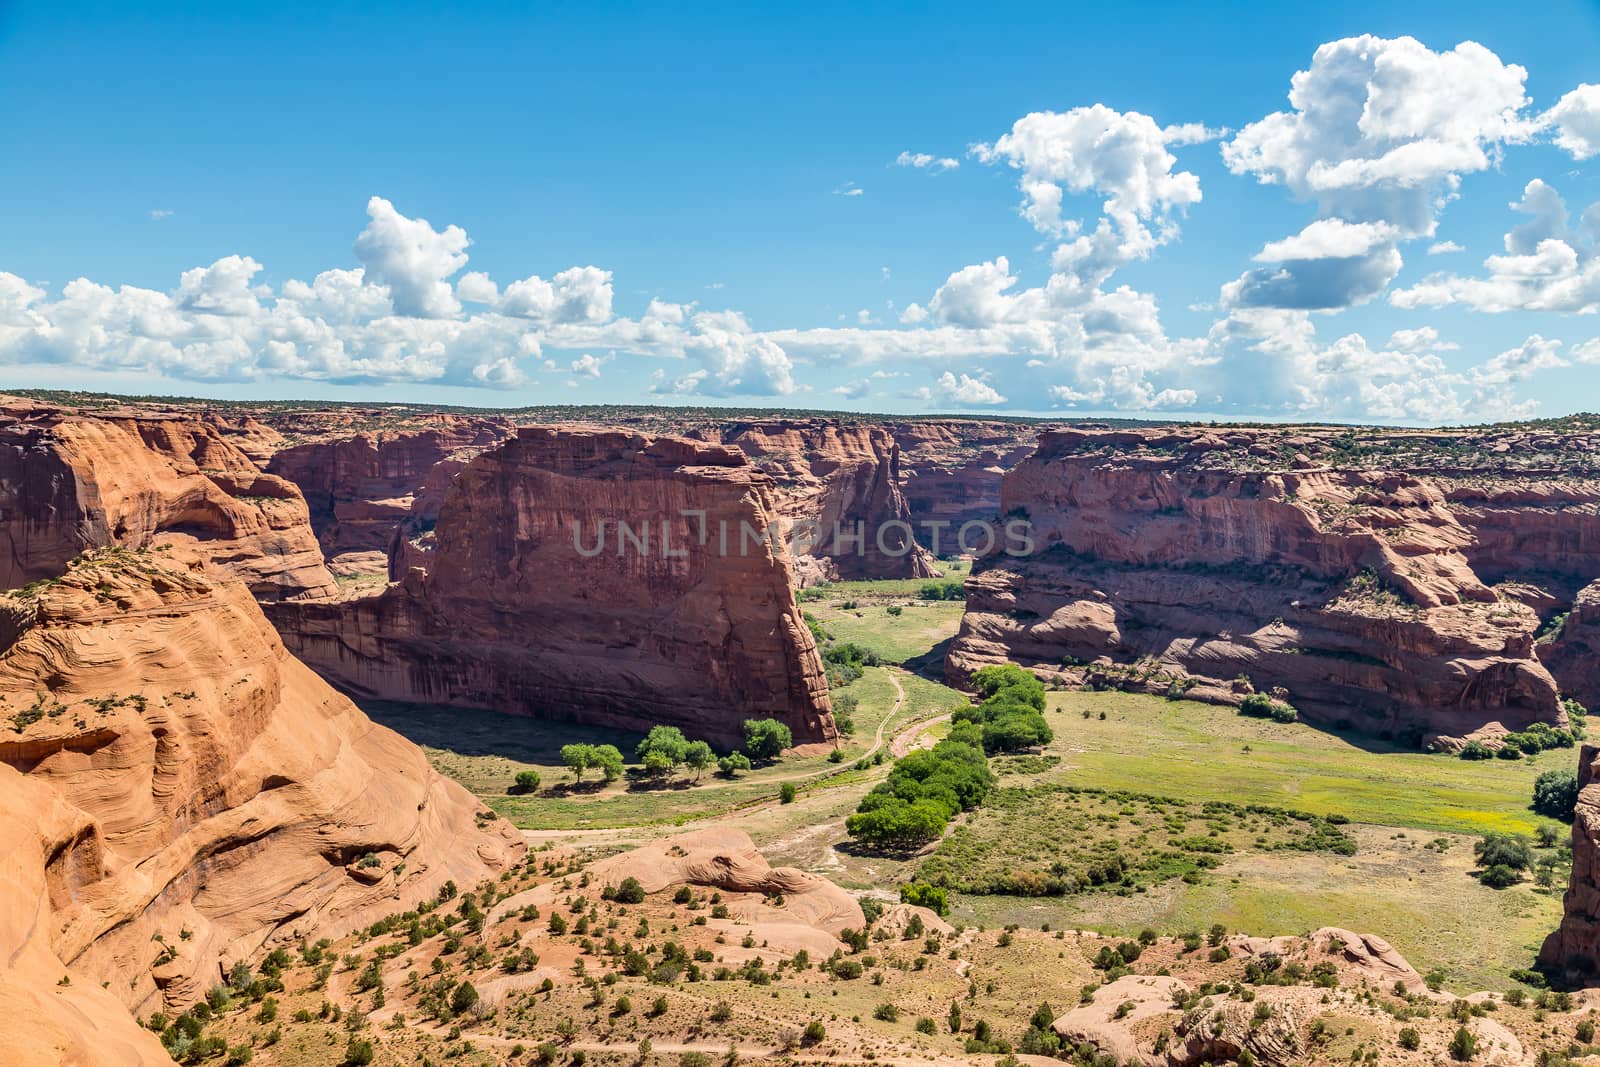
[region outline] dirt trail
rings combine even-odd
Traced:
[[[623,827],[536,830],[522,830],[526,840],[533,844],[579,839],[624,844],[631,844],[672,833],[715,824],[777,806],[781,802],[775,794],[726,810],[671,824]],[[888,745],[890,754],[897,757],[909,751],[919,733],[930,726],[948,719],[948,714],[918,721],[904,727],[886,742],[885,729],[904,708],[908,698],[899,676],[900,668],[887,667],[887,675],[896,692],[894,706],[879,722],[872,747],[856,760],[869,761]],[[804,772],[764,778],[763,784],[802,780],[818,784],[853,769],[853,764],[843,763],[820,772]],[[715,780],[696,787],[700,790],[716,790],[739,784],[738,780]]]

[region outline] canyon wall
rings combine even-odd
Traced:
[[[931,555],[916,541],[912,516],[902,489],[899,447],[887,430],[868,424],[819,419],[763,420],[718,426],[715,438],[740,449],[775,480],[778,510],[790,521],[815,524],[814,544],[796,562],[806,576],[832,580],[934,577],[938,572]]]
[[[1538,959],[1540,967],[1574,984],[1591,982],[1600,971],[1600,765],[1600,747],[1586,743],[1580,749],[1577,772],[1579,790],[1571,838],[1573,856],[1569,884],[1563,899],[1563,917],[1558,929],[1550,934],[1542,944]]]
[[[68,561],[87,549],[112,544],[140,547],[160,543],[187,544],[221,571],[244,580],[259,599],[270,600],[329,595],[336,589],[310,527],[306,503],[292,482],[264,473],[212,420],[124,408],[81,414],[24,401],[0,402],[0,587],[12,588],[59,574]]]
[[[793,598],[789,562],[757,534],[777,517],[774,481],[733,447],[598,428],[522,428],[514,439],[480,455],[457,474],[439,512],[432,562],[376,596],[335,602],[273,605],[270,612],[290,648],[328,678],[357,694],[413,702],[464,706],[634,728],[665,722],[720,743],[737,745],[745,718],[774,716],[790,725],[799,744],[836,737],[820,658]]]
[[[265,470],[296,484],[308,503],[311,524],[332,567],[340,573],[382,573],[397,579],[411,566],[423,562],[432,548],[432,530],[450,480],[476,455],[508,438],[514,432],[506,419],[445,416],[409,418],[404,427],[375,429],[348,436],[333,435],[281,448],[269,457]]]
[[[230,964],[306,937],[337,936],[430,897],[447,878],[469,886],[510,866],[525,846],[501,821],[484,821],[473,797],[432,770],[420,749],[369,719],[287,652],[244,585],[210,576],[204,563],[165,545],[155,550],[104,548],[81,557],[60,576],[0,597],[0,812],[6,906],[0,913],[0,1021],[11,1044],[59,1052],[58,1062],[162,1062],[149,1034],[140,1034],[127,1012],[186,1009],[221,979]]]
[[[1022,422],[946,419],[893,420],[883,424],[899,446],[904,479],[903,492],[919,540],[940,555],[956,554],[958,529],[966,522],[992,522],[1000,513],[1002,477],[1031,452],[1037,440],[1037,426]]]
[[[1541,660],[1538,632],[1599,570],[1594,440],[1508,429],[1452,435],[1304,429],[1198,428],[1042,432],[1037,451],[1006,476],[1000,508],[1029,519],[1036,550],[1017,559],[998,551],[982,561],[968,585],[968,609],[946,667],[957,682],[985,663],[1010,659],[1092,682],[1231,701],[1254,689],[1275,691],[1315,721],[1414,740],[1563,720],[1557,682]],[[1556,436],[1560,463],[1545,462],[1545,436]],[[1559,659],[1566,644],[1556,642],[1544,656]]]

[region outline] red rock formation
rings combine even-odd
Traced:
[[[1563,693],[1592,710],[1600,710],[1600,580],[1587,586],[1579,592],[1569,612],[1547,642],[1540,643],[1537,648],[1541,659],[1556,679]]]
[[[271,612],[291,649],[333,681],[357,693],[407,701],[466,706],[638,728],[665,722],[719,742],[738,743],[743,719],[771,715],[788,722],[799,742],[831,740],[835,734],[821,662],[792,595],[788,562],[755,533],[776,519],[773,481],[733,448],[611,430],[523,428],[513,440],[474,459],[456,478],[439,514],[433,565],[375,597],[338,603],[280,605]],[[606,524],[603,548],[595,554],[600,523]],[[626,523],[632,540],[621,537],[618,523]]]
[[[265,469],[294,483],[307,498],[311,522],[326,555],[356,572],[366,569],[358,557],[382,553],[384,572],[391,558],[401,561],[391,576],[397,578],[424,556],[414,549],[429,541],[449,481],[474,456],[506,439],[513,432],[507,420],[442,415],[408,420],[409,429],[382,429],[290,446],[275,453]]]
[[[904,494],[919,540],[942,555],[957,553],[956,538],[962,524],[969,522],[990,522],[1000,514],[1001,477],[1032,451],[1038,430],[1032,423],[954,419],[895,420],[884,425],[899,446],[904,480]]]
[[[114,544],[133,546],[180,542],[192,546],[218,568],[247,582],[255,596],[267,600],[331,594],[336,588],[310,530],[305,502],[291,482],[263,473],[209,421],[163,413],[117,408],[85,415],[25,402],[11,402],[0,408],[0,586],[11,588],[60,573],[68,561],[88,548]]]
[[[1600,971],[1600,747],[1587,743],[1580,748],[1577,772],[1579,790],[1571,838],[1573,856],[1569,884],[1563,899],[1563,918],[1559,927],[1545,939],[1538,957],[1540,966],[1556,973],[1567,972],[1575,979],[1591,981]]]
[[[0,922],[0,1024],[12,1046],[26,1034],[64,1049],[63,1041],[100,1043],[92,1027],[110,1027],[115,1041],[74,1062],[156,1062],[148,1040],[104,1017],[104,1007],[118,1002],[129,1011],[187,1008],[219,980],[228,965],[307,936],[337,936],[422,900],[449,878],[469,885],[507,867],[523,849],[519,836],[498,820],[480,829],[475,799],[434,772],[419,748],[374,723],[287,653],[244,586],[207,577],[200,563],[178,563],[174,552],[113,549],[86,555],[54,581],[0,597],[0,803],[6,901]],[[53,994],[63,973],[86,1002],[80,1013]]]
[[[920,578],[938,575],[932,557],[917,543],[909,509],[901,489],[899,450],[889,433],[871,424],[816,418],[731,423],[716,428],[722,443],[737,446],[777,481],[779,510],[792,521],[815,524],[814,546],[804,553],[822,564],[813,571],[818,578],[847,580],[897,577]]]
[[[957,681],[984,663],[1007,659],[1049,667],[1088,662],[1092,679],[1147,689],[1196,686],[1189,695],[1238,700],[1230,679],[1246,675],[1256,688],[1280,690],[1311,719],[1397,735],[1465,735],[1495,721],[1515,730],[1535,721],[1561,721],[1556,684],[1533,651],[1540,618],[1523,575],[1600,564],[1571,546],[1567,518],[1552,522],[1534,505],[1520,523],[1508,514],[1510,493],[1464,492],[1457,476],[1410,474],[1403,451],[1417,446],[1402,433],[1361,462],[1350,462],[1340,430],[1198,429],[1043,432],[1037,452],[1006,476],[1001,508],[1028,516],[1038,552],[1026,558],[991,555],[968,585],[968,611],[947,666]],[[1492,587],[1472,566],[1475,559],[1502,583]],[[1572,490],[1546,486],[1541,499]]]

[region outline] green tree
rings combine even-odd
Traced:
[[[688,742],[680,729],[676,727],[658,725],[651,728],[647,736],[636,745],[635,757],[642,763],[647,763],[647,757],[653,753],[658,754],[666,758],[670,767],[674,767],[684,762]]]
[[[1552,770],[1541,773],[1536,779],[1533,788],[1532,807],[1535,812],[1569,823],[1574,820],[1578,791],[1577,776],[1571,771]]]
[[[1532,850],[1527,839],[1519,835],[1492,833],[1484,835],[1474,846],[1474,855],[1481,868],[1504,866],[1516,871],[1528,870],[1532,863]]]
[[[793,738],[790,728],[778,720],[772,718],[748,720],[744,721],[745,749],[752,759],[775,760],[787,749],[793,746]]]
[[[623,771],[624,760],[621,752],[614,745],[606,744],[592,747],[590,754],[590,765],[599,769],[605,782],[610,783],[620,777]]]
[[[574,743],[561,746],[560,753],[563,764],[573,772],[575,780],[581,781],[583,772],[590,767],[597,765],[594,758],[596,754],[594,746]]]
[[[712,764],[714,757],[713,751],[708,743],[702,740],[696,740],[686,745],[684,761],[694,771],[697,780],[703,771]]]
[[[751,768],[751,761],[739,751],[733,751],[717,761],[719,772],[726,777],[732,778],[741,772],[748,772]]]
[[[509,791],[521,794],[533,793],[539,789],[541,779],[537,771],[529,769],[516,772],[513,788]]]
[[[450,1003],[452,1011],[458,1014],[464,1013],[474,1007],[479,1001],[479,994],[473,985],[469,982],[462,982],[452,991]]]
[[[1459,1027],[1450,1044],[1449,1048],[1451,1057],[1459,1061],[1470,1061],[1477,1053],[1477,1042],[1475,1036],[1464,1026]]]

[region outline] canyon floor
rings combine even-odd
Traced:
[[[868,647],[884,661],[843,690],[859,700],[842,762],[804,751],[736,778],[681,775],[665,788],[630,782],[573,784],[557,753],[564,742],[614,743],[629,752],[638,735],[442,709],[367,704],[368,714],[422,745],[437,769],[461,782],[539,845],[564,843],[602,852],[709,825],[745,831],[773,863],[814,871],[858,893],[937,875],[976,885],[1008,871],[1047,868],[1070,838],[1129,845],[1129,823],[1159,821],[1150,805],[1220,802],[1346,818],[1358,848],[1353,856],[1291,848],[1271,836],[1236,840],[1215,867],[1189,882],[1175,875],[1122,895],[1106,891],[1049,896],[960,891],[952,895],[952,920],[980,924],[1070,927],[1130,938],[1145,929],[1174,933],[1218,924],[1256,936],[1289,935],[1335,924],[1382,936],[1424,972],[1439,971],[1450,990],[1508,990],[1511,970],[1527,966],[1560,916],[1565,859],[1548,887],[1531,880],[1505,890],[1491,890],[1474,879],[1473,844],[1486,831],[1532,834],[1545,826],[1564,844],[1566,827],[1529,810],[1532,781],[1544,770],[1570,767],[1571,750],[1551,750],[1517,761],[1467,761],[1409,750],[1358,735],[1242,717],[1232,708],[1125,692],[1052,691],[1045,712],[1056,738],[1040,755],[997,759],[1001,788],[1019,798],[1002,812],[993,804],[962,817],[944,841],[910,857],[891,858],[854,847],[845,834],[844,819],[889,766],[869,764],[874,752],[896,755],[941,736],[963,695],[919,673],[956,632],[961,603],[919,599],[920,581],[839,582],[808,591],[802,606],[835,639]],[[543,785],[535,795],[508,794],[518,770],[538,771]],[[1062,797],[1105,802],[1085,821],[1062,812]],[[781,804],[776,792],[785,781],[799,787],[794,803]]]

